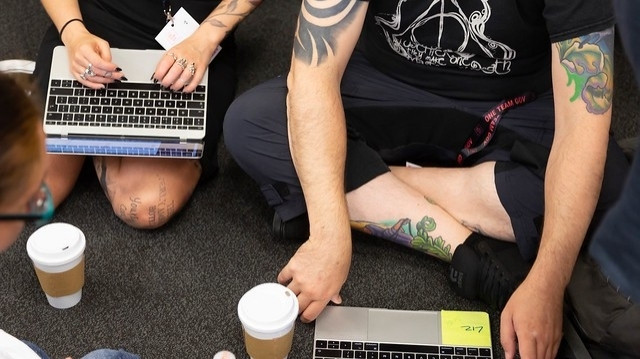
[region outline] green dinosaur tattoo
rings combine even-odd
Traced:
[[[378,223],[363,221],[352,221],[353,227],[371,235],[392,241],[436,257],[445,261],[450,262],[452,257],[451,249],[451,245],[446,243],[441,236],[434,237],[429,233],[434,231],[437,226],[435,220],[428,216],[426,216],[416,224],[414,229],[410,219],[404,218],[398,220]]]
[[[436,230],[436,223],[433,218],[426,216],[416,224],[416,230],[417,232],[411,241],[411,246],[416,249],[427,253],[446,261],[451,261],[452,256],[451,249],[451,245],[445,243],[441,236],[434,238],[428,233]]]

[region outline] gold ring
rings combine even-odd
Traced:
[[[176,61],[176,63],[184,70],[186,68],[187,64],[187,60],[185,58],[181,58]]]
[[[193,75],[194,77],[194,75],[196,71],[196,65],[195,63],[191,63],[189,66],[189,71],[192,77]]]
[[[173,52],[167,54],[172,57],[174,61],[174,62],[178,60],[178,59]]]

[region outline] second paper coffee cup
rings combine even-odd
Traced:
[[[297,298],[291,290],[277,283],[263,283],[251,289],[243,295],[238,304],[238,315],[243,327],[246,349],[252,359],[286,359],[291,349],[294,329],[299,307]]]
[[[27,242],[27,252],[33,263],[37,277],[50,305],[56,308],[63,309],[69,308],[80,302],[85,277],[84,254],[86,242],[83,232],[75,226],[65,223],[51,223],[40,228],[31,235]]]

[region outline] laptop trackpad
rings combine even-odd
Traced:
[[[417,344],[437,344],[441,343],[441,337],[439,312],[401,311],[394,311],[374,309],[369,309],[368,332],[368,340],[382,342],[391,342]]]

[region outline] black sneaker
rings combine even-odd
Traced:
[[[449,280],[455,291],[460,295],[469,299],[480,299],[498,309],[502,309],[519,284],[523,281],[531,267],[521,256],[516,244],[490,238],[474,233],[467,240],[456,249],[453,255],[450,267]]]
[[[285,222],[279,216],[275,211],[272,224],[272,230],[274,235],[277,239],[286,240],[304,241],[308,239],[310,234],[308,217],[307,217],[306,213]]]

